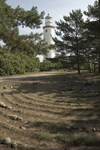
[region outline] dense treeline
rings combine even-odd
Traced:
[[[39,28],[42,23],[42,19],[44,18],[44,11],[39,14],[36,7],[32,7],[32,10],[26,11],[18,6],[14,9],[6,3],[6,0],[0,0],[0,39],[5,45],[0,47],[0,75],[8,75],[19,74],[27,72],[42,71],[48,71],[54,69],[64,68],[71,69],[77,69],[78,73],[80,74],[81,69],[87,69],[91,72],[91,69],[100,73],[100,0],[95,0],[93,6],[88,4],[88,10],[81,13],[81,9],[73,10],[69,14],[69,16],[63,16],[63,20],[56,22],[56,37],[53,39],[56,45],[50,45],[49,48],[54,47],[57,53],[56,57],[54,59],[40,63],[39,59],[36,58],[38,54],[45,55],[47,52],[48,47],[45,41],[41,37],[42,34],[35,33],[35,34],[31,33],[28,35],[19,35],[19,26],[28,27],[32,29]],[[84,22],[83,13],[86,17],[86,19]]]
[[[23,74],[29,72],[47,71],[50,71],[54,69],[58,70],[59,69],[62,67],[60,63],[52,63],[49,61],[42,62],[40,63],[39,59],[33,56],[30,56],[30,57],[27,55],[21,52],[22,53],[19,53],[13,54],[9,52],[10,53],[6,52],[8,53],[4,53],[3,55],[0,55],[0,76],[20,74]]]

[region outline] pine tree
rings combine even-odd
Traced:
[[[18,6],[14,9],[10,7],[7,3],[6,5],[6,0],[0,0],[0,38],[5,44],[7,50],[11,50],[10,51],[15,53],[17,51],[24,51],[28,54],[33,54],[33,55],[45,53],[47,52],[47,48],[46,44],[43,40],[42,41],[41,34],[36,33],[36,34],[24,35],[19,35],[19,26],[26,27],[28,27],[32,29],[37,28],[39,28],[42,22],[43,16],[44,16],[44,12],[42,12],[39,14],[37,10],[37,7],[32,7],[32,9],[27,11],[26,11],[22,8]]]
[[[84,57],[83,54],[84,47],[83,44],[83,35],[82,37],[83,31],[82,26],[84,21],[83,20],[83,15],[80,9],[79,10],[75,10],[75,12],[73,9],[71,13],[69,13],[69,16],[64,16],[63,19],[65,20],[61,20],[57,22],[56,21],[57,28],[56,26],[57,31],[56,29],[56,34],[59,38],[60,36],[60,41],[58,38],[54,38],[55,45],[57,50],[57,52],[59,52],[64,55],[65,53],[65,55],[69,54],[73,55],[74,59],[75,57],[75,63],[76,61],[77,65],[78,74],[80,74],[80,64],[83,63],[82,61]]]
[[[84,13],[87,17],[87,19],[85,23],[85,26],[84,26],[87,31],[88,29],[88,36],[89,34],[88,38],[89,37],[87,41],[87,42],[90,41],[91,38],[91,53],[90,53],[92,60],[91,60],[94,64],[95,66],[95,63],[98,63],[99,69],[99,74],[100,72],[100,0],[96,1],[98,0],[95,1],[93,7],[92,5],[88,5],[88,9],[87,13],[85,10]]]

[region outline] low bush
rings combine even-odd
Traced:
[[[27,56],[26,54],[22,53],[18,53],[14,54],[10,53],[5,53],[1,55],[0,56],[0,75],[3,76],[7,75],[7,76],[11,75],[20,74],[24,74],[26,72],[30,72],[39,71],[40,63],[39,59],[33,56]]]
[[[60,62],[58,63],[53,63],[49,61],[43,61],[45,62],[41,62],[40,65],[40,71],[50,71],[54,69],[57,70],[61,68],[62,66]]]

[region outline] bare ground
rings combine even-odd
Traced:
[[[25,75],[10,77],[6,77],[0,78],[0,102],[4,102],[7,108],[0,107],[0,135],[1,139],[5,137],[11,137],[12,143],[16,142],[17,144],[21,143],[21,145],[15,149],[41,149],[45,150],[49,149],[60,150],[99,150],[100,148],[98,142],[100,138],[100,103],[99,105],[100,97],[100,80],[99,76],[79,76],[75,74],[65,73],[46,72],[48,73],[33,74],[29,75]],[[90,137],[94,138],[92,142],[90,140],[90,146],[88,141],[74,140],[75,144],[70,145],[71,138],[82,137]],[[0,144],[0,150],[6,150],[4,149],[11,150],[10,146],[6,145]],[[21,120],[14,120],[9,117],[11,115],[16,115],[22,118]],[[94,142],[96,138],[98,141]]]

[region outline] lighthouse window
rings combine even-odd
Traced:
[[[46,31],[47,33],[47,30]]]

